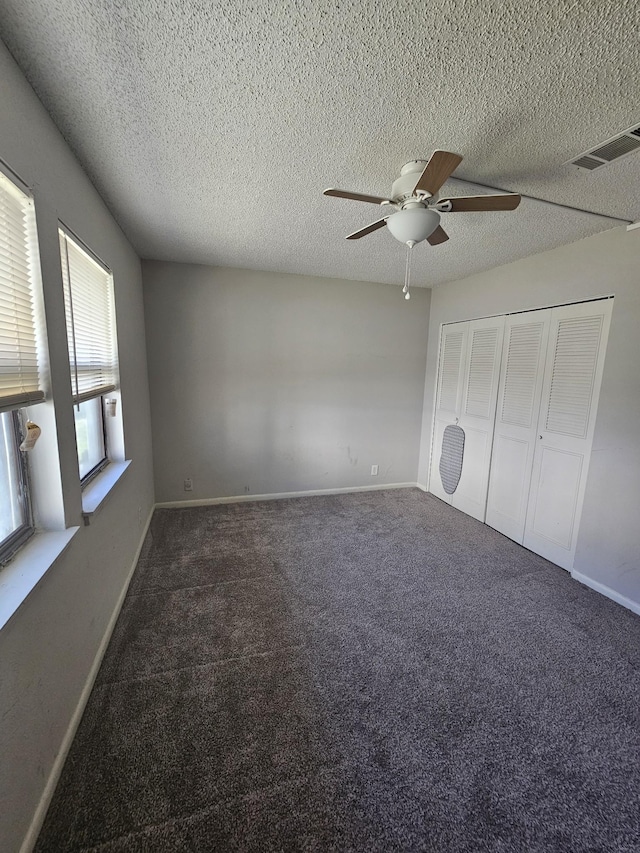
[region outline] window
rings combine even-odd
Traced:
[[[41,372],[42,358],[42,327],[38,318],[40,291],[38,275],[37,241],[32,200],[0,171],[0,563],[6,562],[33,531],[25,454],[18,449],[21,442],[20,408],[44,400]]]
[[[21,438],[21,431],[18,413],[13,411],[0,414],[0,483],[2,487],[0,491],[0,563],[12,556],[15,551],[33,532],[25,456],[19,449]]]
[[[107,456],[105,429],[102,397],[97,397],[78,404],[74,407],[74,414],[80,477],[82,481],[93,471],[100,470]]]
[[[60,228],[59,233],[72,386],[79,470],[82,485],[87,483],[108,463],[108,451],[104,416],[104,396],[117,388],[117,355],[113,300],[113,283],[111,273],[71,236]]]

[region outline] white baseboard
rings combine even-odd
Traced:
[[[415,484],[420,490],[424,492],[428,492],[428,488],[427,485],[419,482]]]
[[[156,503],[156,508],[173,508],[203,506],[235,503],[273,500],[324,495],[331,495],[392,489],[414,488],[418,485],[414,482],[382,484],[367,486],[358,486],[330,489],[323,489],[252,495],[243,495],[187,500],[160,502]]]
[[[617,592],[611,588],[601,583],[596,581],[581,573],[572,570],[571,573],[572,578],[609,598],[624,607],[630,610],[636,614],[640,615],[640,603],[633,600]]]
[[[155,507],[153,506],[146,521],[132,565],[108,624],[88,675],[83,689],[66,731],[29,828],[20,848],[20,853],[31,853],[35,845],[69,751],[90,695],[104,655],[112,634],[131,580],[136,567]]]

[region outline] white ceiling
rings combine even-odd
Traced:
[[[640,121],[640,4],[635,0],[395,0],[349,0],[333,4],[315,0],[0,0],[0,34],[123,228],[142,257],[397,283],[404,274],[404,250],[385,229],[358,241],[345,241],[343,236],[380,217],[376,206],[322,196],[322,189],[333,186],[386,196],[404,161],[427,157],[438,147],[465,155],[456,177],[633,221],[640,219],[640,154],[633,154],[591,174],[563,163]],[[513,213],[454,214],[442,217],[451,241],[435,248],[422,243],[414,252],[414,284],[433,286],[619,225],[611,220],[526,199]],[[487,192],[453,180],[443,188],[442,195]]]

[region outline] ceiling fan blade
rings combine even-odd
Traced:
[[[346,239],[351,240],[359,239],[364,236],[368,235],[368,234],[381,228],[386,224],[386,217],[371,224],[360,230],[348,235]]]
[[[427,239],[430,245],[434,246],[446,242],[449,238],[448,234],[445,231],[440,225],[435,230]]]
[[[427,164],[413,190],[414,193],[421,191],[427,192],[434,196],[453,172],[462,161],[463,157],[457,154],[445,151],[437,150],[433,154]]]
[[[452,204],[449,212],[503,211],[509,211],[517,208],[521,200],[521,196],[518,194],[510,194],[492,195],[461,197],[439,200],[438,205],[448,202]]]
[[[387,199],[370,195],[332,188],[324,190],[324,195],[329,196],[343,198],[375,204],[379,204],[390,201]]]

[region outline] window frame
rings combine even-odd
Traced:
[[[85,403],[95,400],[99,401],[104,457],[80,479],[81,490],[85,489],[112,461],[109,444],[109,431],[106,420],[105,396],[119,389],[119,352],[115,310],[115,292],[113,272],[107,264],[71,229],[59,220],[58,225],[59,242],[64,237],[65,251],[59,252],[65,290],[65,318],[69,351],[69,365],[71,373],[72,389],[74,393],[73,406],[78,408]],[[112,381],[96,389],[97,393],[79,393],[78,371],[73,300],[73,284],[69,259],[69,242],[83,254],[107,276],[107,290],[112,362],[111,365]],[[76,443],[76,455],[78,459],[78,473],[80,473],[80,460],[78,450],[77,430],[73,430]]]
[[[36,532],[31,473],[26,452],[19,449],[27,433],[27,416],[23,408],[45,402],[48,384],[44,376],[48,362],[46,323],[44,313],[41,261],[34,197],[31,187],[4,161],[0,159],[0,175],[2,184],[8,183],[9,197],[16,192],[24,215],[24,260],[28,266],[29,296],[31,304],[31,325],[36,364],[37,379],[35,386],[0,398],[0,416],[8,418],[11,444],[15,462],[15,478],[11,481],[17,492],[23,521],[17,528],[0,542],[0,568],[4,568]],[[10,255],[16,251],[21,255],[17,245],[4,234]],[[16,332],[17,345],[22,347],[20,333]]]
[[[3,413],[11,419],[14,447],[18,471],[18,488],[20,503],[24,519],[23,524],[6,537],[0,544],[0,567],[5,565],[14,557],[17,552],[35,533],[35,528],[31,497],[31,485],[28,465],[25,451],[21,451],[20,447],[25,435],[24,419],[20,410],[11,410]]]
[[[104,399],[104,394],[97,397],[93,397],[79,403],[74,404],[74,408],[79,409],[82,404],[98,400],[101,419],[101,424],[103,444],[105,456],[80,479],[81,489],[83,489],[108,466],[111,460],[109,454],[108,440]],[[76,433],[76,453],[77,451],[77,431]],[[78,459],[78,465],[80,460]]]

